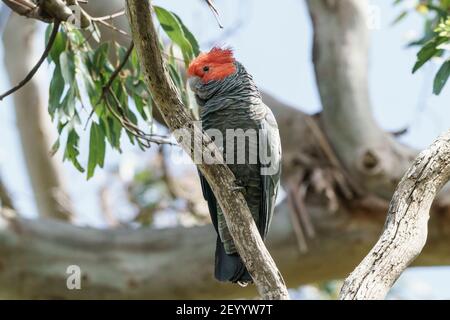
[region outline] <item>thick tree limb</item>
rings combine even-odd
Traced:
[[[19,219],[11,222],[0,220],[0,297],[5,298],[35,299],[39,298],[88,299],[202,299],[255,297],[257,293],[253,285],[243,289],[235,285],[218,283],[213,277],[214,247],[210,245],[216,240],[212,225],[191,228],[155,229],[148,228],[130,229],[98,230],[46,219],[32,220]],[[377,240],[386,215],[381,211],[368,212],[361,209],[341,210],[331,215],[324,204],[308,204],[317,234],[315,238],[308,243],[309,251],[303,255],[299,254],[288,211],[288,204],[284,202],[277,207],[267,243],[289,287],[293,288],[301,284],[312,283],[341,278],[348,274],[367,253]],[[429,240],[423,252],[414,263],[423,266],[450,264],[448,245],[450,241],[450,214],[435,206],[432,211],[433,218],[430,223]],[[66,270],[69,265],[79,265],[82,271],[81,290],[68,290],[66,286]]]
[[[372,114],[368,80],[368,53],[370,40],[369,31],[369,4],[367,0],[307,0],[308,5],[314,29],[313,58],[317,82],[321,98],[323,110],[321,120],[325,132],[339,158],[354,179],[358,181],[363,191],[372,192],[386,199],[390,198],[398,182],[403,174],[409,167],[416,154],[398,143],[378,126]]]
[[[450,131],[439,138],[431,147],[420,154],[401,181],[392,199],[383,233],[377,243],[361,263],[345,281],[341,294],[341,299],[383,299],[396,280],[411,262],[419,255],[427,240],[429,213],[432,203],[440,190],[450,179]]]
[[[289,297],[284,281],[262,240],[243,196],[240,192],[233,190],[235,179],[231,171],[224,163],[220,156],[220,152],[208,136],[202,133],[184,106],[176,89],[169,76],[160,51],[157,35],[152,19],[149,2],[137,0],[126,0],[126,8],[132,33],[133,41],[139,57],[146,82],[149,87],[155,102],[162,114],[171,131],[178,130],[183,130],[193,139],[181,139],[180,144],[193,160],[197,147],[202,145],[202,150],[215,154],[219,161],[215,165],[198,164],[199,169],[208,181],[224,213],[225,218],[237,249],[252,277],[261,296],[266,299],[288,299]]]

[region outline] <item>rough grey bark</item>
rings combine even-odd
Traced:
[[[450,131],[437,139],[431,147],[420,154],[399,184],[391,202],[384,230],[380,238],[373,248],[360,264],[345,281],[341,294],[341,299],[383,299],[400,275],[413,260],[419,255],[427,240],[429,214],[431,206],[437,194],[450,179]]]
[[[22,150],[35,198],[39,214],[44,216],[67,220],[71,217],[72,209],[68,195],[63,184],[58,160],[50,156],[51,142],[50,131],[52,126],[47,111],[47,105],[40,91],[38,78],[34,78],[23,88],[13,95],[14,100],[17,126],[21,141]],[[36,21],[11,14],[3,36],[5,66],[11,83],[15,84],[21,81],[35,64],[36,50],[33,42],[36,34]]]
[[[243,196],[241,192],[233,189],[235,185],[235,179],[229,167],[225,165],[218,149],[208,136],[202,132],[183,104],[174,84],[171,80],[161,54],[156,31],[153,23],[149,2],[136,0],[126,0],[126,9],[134,44],[140,60],[145,80],[152,93],[152,97],[171,131],[183,130],[191,139],[182,139],[178,142],[191,159],[195,159],[196,148],[202,145],[202,152],[208,150],[209,154],[215,154],[218,161],[211,166],[202,161],[197,166],[210,185],[223,212],[238,252],[252,277],[260,295],[265,299],[288,299],[289,297],[284,281],[273,260],[263,242]]]

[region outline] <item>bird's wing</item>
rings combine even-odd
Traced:
[[[261,124],[259,147],[260,149],[258,153],[261,166],[261,187],[262,191],[261,196],[261,201],[259,221],[259,225],[258,228],[264,240],[268,232],[274,209],[280,183],[281,167],[281,144],[277,122],[271,110],[266,105],[267,113]]]

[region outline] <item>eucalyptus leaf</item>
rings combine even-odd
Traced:
[[[442,91],[448,80],[450,75],[450,60],[448,60],[442,65],[437,74],[434,81],[433,93],[437,95],[439,95]]]
[[[154,6],[155,13],[163,29],[167,35],[173,42],[179,46],[182,51],[186,64],[195,56],[191,44],[184,33],[183,28],[174,14],[161,7]]]

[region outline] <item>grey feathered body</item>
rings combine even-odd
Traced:
[[[237,147],[233,147],[234,164],[227,163],[236,178],[245,188],[244,196],[261,235],[266,237],[273,212],[278,191],[281,171],[281,144],[275,119],[270,109],[262,102],[260,94],[251,77],[240,63],[235,61],[237,72],[223,80],[198,85],[195,89],[197,100],[201,106],[201,117],[203,130],[216,129],[222,133],[224,139],[223,144],[224,159],[228,159],[226,138],[228,129],[241,129],[245,132],[252,129],[256,134],[257,140],[251,143],[248,139],[245,144],[245,164],[237,163]],[[216,252],[216,277],[223,281],[251,281],[250,277],[238,255],[223,214],[212,192],[205,179],[201,176],[202,185],[205,198],[208,202],[212,220],[218,234],[218,242]],[[261,147],[267,145],[264,151],[272,161],[270,165],[272,169],[270,174],[262,174],[262,168],[266,162],[261,160]],[[257,159],[257,162],[250,163],[250,159]]]

